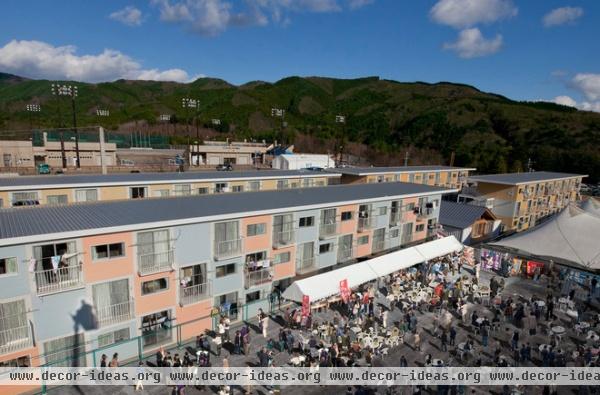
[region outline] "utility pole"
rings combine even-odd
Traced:
[[[408,149],[405,153],[404,164],[405,167],[409,166],[408,165],[409,157],[409,153]]]
[[[534,171],[532,167],[532,166],[535,162],[531,160],[531,159],[529,156],[527,163],[527,170],[528,172],[532,172]]]
[[[284,142],[284,128],[288,125],[285,121],[285,111],[284,109],[276,108],[272,108],[271,111],[271,116],[273,117],[277,117],[281,118],[280,139],[280,140],[283,145]]]
[[[342,125],[340,129],[341,129],[340,134],[340,142],[343,144],[345,132],[346,118],[344,115],[336,115],[335,120],[335,122]],[[339,162],[335,164],[336,166],[343,162],[343,145],[341,145],[340,148],[340,157],[338,161]]]
[[[75,134],[75,138],[76,160],[76,165],[79,170],[80,166],[80,161],[79,140],[79,132],[77,128],[76,115],[76,111],[75,98],[77,97],[78,91],[77,85],[73,87],[69,86],[69,90],[71,98],[72,105],[73,119],[73,126]]]
[[[453,150],[451,154],[450,162],[449,166],[452,167],[454,164],[455,157],[455,153]]]

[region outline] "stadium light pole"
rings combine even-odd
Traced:
[[[41,111],[41,106],[38,104],[26,104],[26,109],[29,114],[30,127],[32,138],[33,141],[33,115],[36,113],[40,113]]]
[[[62,121],[62,117],[59,97],[65,94],[66,90],[65,91],[66,85],[61,85],[57,83],[51,83],[51,90],[52,94],[56,99],[57,110],[58,122],[58,127],[60,131],[59,133],[60,137],[61,155],[62,168],[65,169],[67,166],[66,156],[65,154],[64,135]]]
[[[271,110],[271,116],[281,118],[281,124],[280,133],[281,141],[283,144],[283,139],[284,129],[286,128],[287,124],[285,121],[285,109],[273,108]]]
[[[336,115],[335,118],[335,123],[338,124],[343,125],[341,126],[340,137],[340,144],[343,140],[345,130],[346,118],[344,115]],[[343,161],[343,147],[344,146],[340,145],[339,150],[339,160],[337,164],[335,165],[339,165],[339,163]]]
[[[186,98],[182,98],[182,107],[185,108],[186,112],[186,116],[187,130],[188,137],[190,136],[190,132],[189,125],[190,127],[189,110],[191,108],[196,109],[196,116],[199,109],[199,101],[198,99]]]

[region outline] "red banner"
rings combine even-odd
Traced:
[[[308,295],[304,295],[302,299],[302,315],[305,316],[309,316],[310,314],[310,302],[309,297]]]
[[[544,265],[544,263],[533,261],[527,261],[527,273],[529,276],[533,276],[535,269],[539,267],[540,268],[540,272],[543,271]]]
[[[350,297],[350,291],[348,287],[348,284],[347,279],[344,279],[340,281],[339,285],[340,289],[340,293],[341,297],[344,302],[348,302],[348,301]]]

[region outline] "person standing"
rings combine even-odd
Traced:
[[[452,326],[449,333],[449,344],[452,346],[456,345],[455,344],[456,334],[457,334],[455,329],[454,326]]]
[[[107,356],[106,354],[102,354],[100,363],[100,367],[103,368],[107,367]]]
[[[482,338],[482,345],[483,347],[487,347],[488,345],[489,331],[487,326],[486,325],[482,325],[480,329],[481,334]]]
[[[242,337],[242,342],[244,355],[247,356],[249,355],[249,342],[250,344],[249,332],[247,329]]]
[[[414,346],[415,350],[420,351],[421,351],[421,339],[420,334],[417,330],[414,335]]]
[[[268,332],[268,316],[264,315],[264,312],[263,314],[262,323],[261,328],[262,326],[262,333],[264,338],[267,338]]]
[[[144,389],[142,380],[145,374],[144,369],[144,362],[140,361],[138,365],[137,372],[137,378],[136,382],[135,389],[136,392]]]
[[[242,344],[243,342],[241,333],[238,329],[235,333],[234,340],[234,354],[235,354],[239,355],[241,350]]]
[[[222,343],[222,339],[220,335],[217,335],[214,340],[214,341],[216,348],[216,355],[219,356],[221,355]]]
[[[114,353],[113,357],[110,363],[109,362],[109,367],[110,367],[114,368],[119,366],[118,355],[118,353]]]
[[[440,336],[441,344],[441,348],[443,352],[446,352],[447,350],[447,346],[448,338],[445,330],[443,329],[441,334]]]

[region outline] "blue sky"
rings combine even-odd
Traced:
[[[441,0],[220,0],[38,1],[4,0],[0,20],[0,70],[35,78],[67,78],[94,82],[122,78],[189,80],[201,75],[221,78],[236,84],[254,80],[274,81],[289,75],[310,76],[314,75],[347,78],[375,75],[401,81],[449,81],[471,84],[483,90],[499,93],[518,100],[556,100],[561,103],[600,111],[600,5],[599,1]]]

